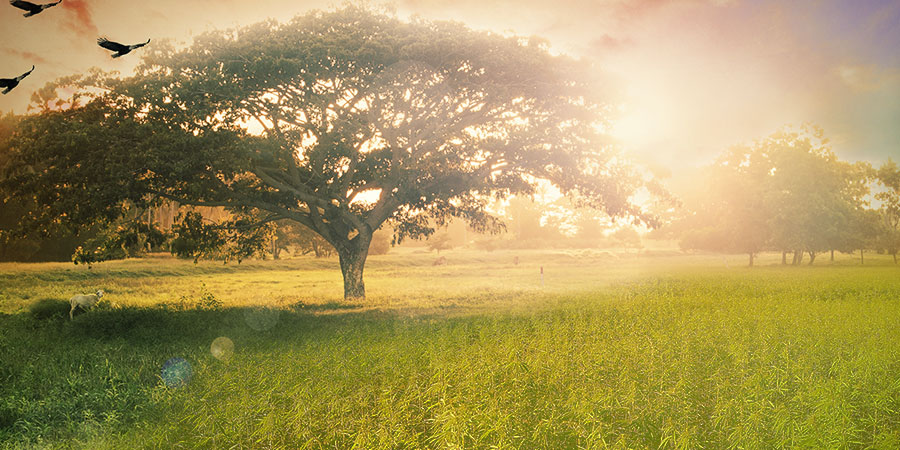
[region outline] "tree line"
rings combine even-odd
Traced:
[[[828,253],[833,261],[835,252],[858,252],[863,263],[866,249],[891,254],[896,264],[900,243],[900,172],[896,163],[890,159],[878,168],[867,162],[846,162],[837,158],[821,128],[807,125],[799,128],[786,128],[751,144],[734,146],[722,154],[704,173],[700,194],[688,199],[680,210],[669,218],[671,223],[662,232],[679,239],[683,248],[747,254],[751,267],[758,253],[766,251],[781,252],[783,264],[812,264],[821,253]]]

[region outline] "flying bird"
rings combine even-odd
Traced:
[[[37,4],[22,0],[10,0],[10,4],[15,7],[23,10],[27,11],[24,15],[24,17],[29,17],[37,14],[48,8],[55,6],[63,1],[59,0],[55,3],[43,4]]]
[[[115,42],[109,40],[106,38],[102,37],[98,39],[98,45],[104,48],[116,52],[111,55],[114,59],[115,58],[125,55],[133,50],[147,45],[150,41],[150,38],[146,42],[132,45],[125,45]]]
[[[15,78],[0,78],[0,88],[5,88],[2,90],[2,94],[6,94],[18,85],[20,81],[21,81],[30,74],[32,73],[35,67],[32,65],[32,69],[25,73]]]

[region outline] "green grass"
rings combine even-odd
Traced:
[[[194,264],[160,258],[106,263],[89,270],[62,264],[0,265],[0,380],[0,447],[149,448],[646,448],[900,448],[900,268],[874,255],[860,268],[848,257],[810,267],[742,267],[743,257],[609,255],[598,252],[518,253],[522,264],[512,265],[512,253],[447,252],[448,266],[430,266],[435,256],[402,249],[395,254],[372,258],[366,270],[369,299],[349,305],[342,300],[336,261],[306,259],[253,262],[240,265]],[[101,288],[108,292],[106,306],[69,320],[60,299]],[[182,387],[169,387],[160,376],[164,363],[177,356],[191,364],[192,376]],[[225,362],[212,357],[209,344],[222,335],[234,341],[234,356]],[[775,264],[781,255],[766,255],[762,264]],[[539,266],[545,269],[544,288],[540,287]]]

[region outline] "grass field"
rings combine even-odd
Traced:
[[[448,265],[432,267],[435,255],[397,248],[389,255],[371,257],[366,269],[367,301],[343,302],[337,260],[250,261],[240,265],[184,262],[161,257],[105,263],[90,269],[69,264],[0,265],[0,447],[19,448],[524,448],[900,448],[900,268],[878,255],[867,256],[865,268],[850,256],[811,267],[781,267],[779,255],[767,255],[749,270],[743,257],[615,254],[588,251],[528,252],[446,252]],[[64,299],[101,288],[108,292],[102,307],[69,320]],[[224,337],[234,344],[232,354],[227,346],[211,349],[214,340]]]

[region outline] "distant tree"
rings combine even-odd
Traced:
[[[390,250],[393,244],[393,231],[389,229],[383,229],[376,230],[373,234],[372,242],[370,248],[370,255],[383,255],[389,253]]]
[[[652,222],[653,218],[628,200],[642,183],[640,175],[624,163],[601,130],[608,128],[610,98],[598,90],[589,64],[552,54],[545,42],[470,30],[459,24],[417,20],[407,22],[352,6],[331,12],[313,12],[283,24],[270,21],[235,30],[209,32],[196,38],[192,46],[179,51],[161,44],[148,49],[135,77],[118,79],[105,74],[92,74],[65,111],[48,111],[23,121],[14,144],[16,161],[4,184],[16,192],[34,195],[43,208],[38,216],[24,221],[33,226],[53,222],[77,226],[101,218],[115,220],[123,200],[141,203],[149,194],[188,205],[221,206],[256,219],[245,231],[285,218],[300,223],[326,240],[339,254],[346,298],[365,296],[363,269],[375,229],[390,221],[399,239],[426,236],[453,217],[464,219],[475,231],[499,231],[503,223],[485,208],[492,199],[533,193],[538,179],[548,181],[565,194],[612,214]],[[362,193],[374,193],[374,201],[363,200]]]
[[[297,229],[300,225],[288,220],[283,220],[274,222],[274,230],[268,251],[272,256],[275,261],[281,259],[281,252],[297,246],[299,238]]]
[[[849,251],[859,250],[861,264],[865,264],[865,258],[864,254],[867,249],[876,248],[883,228],[882,218],[878,211],[869,209],[858,209],[854,213],[849,223],[851,232],[848,234],[847,247],[853,250]]]
[[[291,249],[297,254],[307,255],[312,254],[317,258],[330,257],[334,255],[334,248],[323,238],[318,234],[298,223],[290,220],[280,220],[275,223],[275,231],[269,252],[272,254],[274,259],[279,259],[281,251]]]
[[[71,259],[76,264],[85,264],[89,265],[107,260],[134,257],[146,253],[148,249],[162,247],[167,241],[169,237],[166,233],[150,223],[142,220],[138,217],[131,217],[123,216],[121,219],[101,229],[94,235],[86,239],[84,243],[76,248],[72,254]]]
[[[609,225],[605,220],[593,211],[581,209],[573,211],[574,219],[577,230],[574,237],[580,245],[580,247],[597,247],[604,238],[604,231]]]
[[[313,254],[316,258],[329,257],[334,254],[334,250],[332,246],[319,235],[300,224],[289,220],[282,220],[275,222],[276,228],[272,244],[275,249],[282,250],[292,249],[296,253],[305,255],[309,254]],[[273,258],[277,259],[275,250],[272,250]]]
[[[681,228],[685,232],[681,244],[682,248],[694,248],[708,250],[746,253],[749,257],[749,265],[753,266],[755,256],[764,249],[771,239],[769,220],[771,216],[769,200],[770,196],[768,180],[770,169],[769,160],[754,146],[734,146],[722,155],[710,169],[703,179],[706,184],[705,191],[709,193],[696,207],[694,213],[683,218]]]
[[[451,237],[448,233],[444,232],[431,235],[426,244],[428,249],[431,251],[436,251],[439,256],[441,250],[446,250],[452,248]]]
[[[839,247],[842,240],[846,240],[845,230],[852,228],[848,226],[855,211],[863,207],[863,198],[867,191],[866,167],[862,165],[852,165],[838,160],[831,149],[822,129],[815,127],[804,127],[799,130],[786,130],[774,134],[760,143],[759,150],[766,155],[771,164],[770,199],[772,211],[771,226],[773,233],[773,247],[794,252],[793,264],[800,264],[807,253],[811,265],[819,253]]]
[[[541,220],[542,212],[533,201],[527,198],[515,197],[509,200],[508,210],[511,219],[510,221],[511,231],[517,240],[539,239],[543,237],[544,233],[541,227]]]
[[[821,252],[831,250],[853,251],[861,244],[861,233],[866,230],[865,200],[872,174],[871,166],[863,163],[850,164],[838,160],[830,148],[822,130],[816,127],[805,126],[797,130],[786,129],[775,133],[750,145],[733,147],[723,155],[711,169],[705,198],[690,217],[685,218],[683,246],[748,253],[752,267],[755,254],[766,249],[779,249],[786,264],[786,253],[793,252],[793,264],[798,265],[807,254],[811,265]]]
[[[234,260],[241,264],[243,259],[254,256],[264,257],[274,234],[274,225],[268,221],[261,225],[252,218],[242,217],[231,219],[223,223],[209,223],[200,213],[192,211],[181,212],[181,220],[173,226],[173,238],[170,244],[172,253],[181,258],[191,258],[196,263],[200,258],[221,259],[226,262]]]
[[[875,194],[875,198],[881,202],[880,212],[882,219],[882,229],[879,240],[880,247],[893,257],[894,263],[897,264],[897,256],[900,251],[900,169],[893,160],[888,160],[877,172],[877,178],[886,190]]]
[[[823,228],[826,244],[831,251],[831,260],[833,263],[835,250],[845,253],[850,253],[873,242],[875,238],[870,234],[878,232],[872,226],[867,224],[873,217],[866,198],[870,192],[870,186],[875,174],[870,164],[862,162],[852,163],[838,163],[838,169],[840,178],[843,182],[840,199],[832,205],[833,210],[837,212],[833,222],[819,224]]]
[[[631,227],[623,227],[612,233],[611,237],[621,245],[627,248],[640,248],[642,247],[640,234],[636,230]]]

